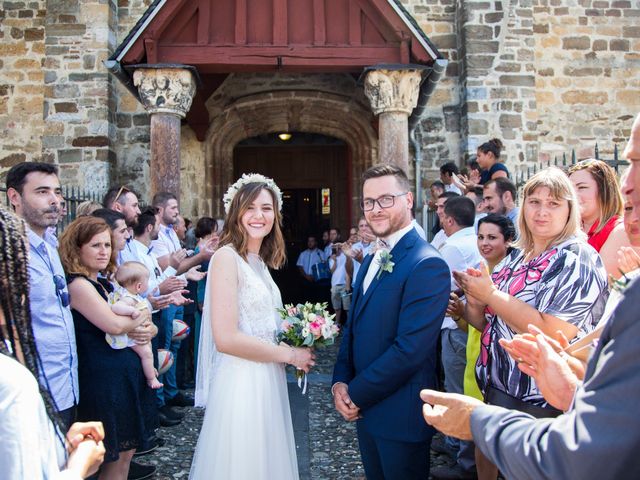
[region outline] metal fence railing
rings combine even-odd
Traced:
[[[561,157],[555,156],[553,162],[550,160],[545,163],[543,162],[516,173],[514,179],[518,190],[525,184],[528,179],[539,171],[550,166],[555,166],[565,169],[570,167],[578,162],[576,155],[575,149],[572,149],[569,160],[565,152]],[[628,161],[619,159],[619,153],[618,146],[614,144],[613,158],[601,158],[600,155],[598,144],[596,143],[594,151],[594,158],[605,162],[611,166],[619,175],[619,167],[628,165]]]

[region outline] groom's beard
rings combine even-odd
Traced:
[[[386,217],[388,221],[386,228],[382,229],[378,229],[373,225],[370,224],[370,227],[374,235],[379,238],[385,238],[397,231],[401,230],[410,221],[404,213],[394,215],[390,215]]]

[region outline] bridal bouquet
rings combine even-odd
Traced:
[[[282,319],[277,340],[294,347],[320,347],[333,344],[339,332],[339,327],[334,321],[335,315],[329,313],[327,309],[327,303],[307,303],[296,305],[288,304],[282,309],[277,309]],[[303,389],[302,394],[306,394],[307,380],[307,374],[300,370],[296,370],[296,375],[299,387]]]

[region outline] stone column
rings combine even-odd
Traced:
[[[190,108],[196,89],[195,79],[192,72],[179,66],[159,66],[155,67],[150,65],[136,69],[133,76],[134,84],[138,89],[140,99],[146,110],[151,115],[150,128],[150,197],[160,191],[168,191],[180,198],[180,135],[181,119],[185,117]]]
[[[368,72],[365,78],[364,91],[371,104],[373,113],[379,116],[379,162],[395,164],[400,167],[408,173],[409,157],[408,132],[408,117],[417,104],[421,79],[421,69],[400,69],[396,70],[382,69],[376,69]]]

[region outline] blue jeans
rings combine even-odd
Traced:
[[[467,333],[459,328],[454,329],[443,329],[441,333],[442,361],[445,374],[445,388],[447,392],[462,394],[464,393],[464,374],[466,363],[466,353]],[[472,442],[458,440],[450,437],[446,437],[445,442],[458,452],[457,459],[458,464],[466,471],[472,470],[475,464],[474,452],[475,448]]]
[[[159,379],[164,386],[156,391],[159,407],[165,406],[166,401],[170,400],[176,396],[178,392],[176,380],[176,372],[179,346],[181,342],[171,342],[173,330],[173,319],[183,319],[183,307],[178,307],[174,305],[170,306],[162,310],[162,322],[163,330],[158,334],[163,336],[159,339],[159,348],[170,350],[174,356],[174,362],[170,369],[162,375]]]

